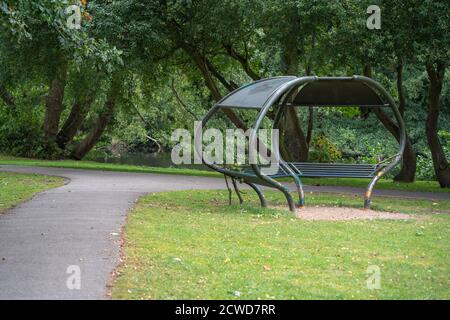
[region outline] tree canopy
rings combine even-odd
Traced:
[[[147,145],[153,150],[171,148],[170,134],[174,128],[192,128],[194,120],[198,120],[214,102],[243,84],[265,77],[277,75],[310,75],[329,76],[363,74],[381,82],[395,98],[406,121],[408,138],[402,167],[395,176],[396,180],[410,182],[416,178],[437,179],[442,187],[450,187],[450,110],[448,65],[450,39],[448,2],[441,0],[372,1],[244,0],[181,0],[149,1],[129,0],[118,1],[100,0],[85,1],[59,0],[0,0],[0,152],[23,156],[47,158],[81,158],[100,153],[111,153],[119,143],[129,150]],[[289,111],[282,123],[282,153],[293,160],[338,160],[322,156],[331,154],[342,161],[354,161],[357,157],[370,161],[376,154],[387,155],[392,147],[387,143],[378,146],[372,143],[387,131],[398,139],[398,128],[386,113],[362,108],[334,109],[315,111],[311,108],[305,112]],[[246,128],[251,124],[249,115],[227,110],[224,118],[217,121],[223,127],[230,121],[237,127]],[[366,10],[371,4],[380,7],[380,28],[368,29],[367,21],[371,14]],[[366,132],[368,138],[358,139],[358,130]],[[355,118],[359,120],[356,128],[350,129],[349,125]]]

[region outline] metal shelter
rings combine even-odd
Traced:
[[[374,164],[287,162],[280,158],[277,172],[270,174],[265,174],[258,163],[253,163],[248,167],[241,170],[226,168],[206,161],[202,155],[203,148],[201,144],[195,144],[196,152],[207,166],[231,178],[236,191],[241,200],[237,187],[236,181],[247,184],[258,194],[262,206],[266,206],[266,201],[260,185],[274,188],[280,190],[285,196],[291,211],[295,211],[295,204],[287,187],[275,179],[289,176],[296,184],[299,199],[298,206],[302,207],[305,203],[301,177],[340,177],[371,178],[365,196],[364,207],[369,209],[373,187],[378,179],[393,168],[401,161],[405,145],[405,129],[402,117],[393,99],[379,83],[367,77],[355,75],[351,77],[323,77],[309,76],[305,77],[283,76],[264,79],[242,86],[229,94],[215,104],[204,117],[196,131],[197,136],[214,114],[225,108],[236,109],[255,109],[258,113],[249,138],[249,143],[257,144],[257,133],[271,108],[275,114],[273,118],[273,128],[278,128],[280,121],[288,108],[299,107],[333,107],[354,106],[370,108],[391,108],[400,131],[398,153],[380,163]]]

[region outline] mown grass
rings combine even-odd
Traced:
[[[62,160],[44,160],[38,159],[22,158],[0,155],[0,165],[36,166],[43,167],[72,168],[76,169],[99,170],[108,171],[129,172],[148,173],[169,174],[182,175],[216,177],[221,177],[221,175],[213,171],[199,170],[183,168],[169,168],[155,167],[131,165],[106,163],[101,163],[92,161]]]
[[[124,261],[112,289],[112,297],[116,299],[450,299],[450,202],[443,201],[437,204],[430,201],[417,201],[374,198],[374,209],[404,212],[417,215],[421,219],[413,220],[307,221],[296,219],[289,211],[277,209],[260,209],[254,197],[249,204],[228,206],[226,191],[182,191],[152,195],[142,198],[130,214],[124,233],[125,241],[123,249]],[[361,206],[361,199],[352,196],[324,195],[310,195],[308,205]],[[368,266],[379,266],[381,273],[381,289],[374,290],[367,289]],[[276,206],[285,202],[277,193],[269,193],[270,204]]]
[[[412,183],[408,183],[396,182],[390,179],[381,179],[375,184],[375,189],[394,190],[412,191],[425,192],[439,192],[450,193],[450,188],[441,188],[437,181],[416,181]],[[345,178],[303,178],[302,182],[309,185],[338,186],[358,187],[363,188],[367,188],[370,181],[369,179]]]
[[[34,174],[24,174],[4,172],[0,172],[0,214],[10,208],[33,197],[36,193],[65,184],[64,183],[64,179],[57,177],[53,177]]]
[[[22,158],[0,155],[0,165],[11,165],[30,166],[51,167],[85,169],[110,171],[133,172],[149,173],[170,174],[195,176],[218,177],[222,177],[218,172],[181,168],[166,168],[142,166],[104,163],[89,161],[61,160],[45,160]],[[417,181],[413,183],[404,183],[394,182],[389,179],[382,179],[376,183],[376,189],[400,190],[409,191],[432,192],[441,192],[450,193],[450,188],[440,188],[436,181]],[[302,178],[303,184],[330,186],[346,186],[366,188],[369,182],[369,179],[364,179],[342,178],[338,179],[334,178]],[[284,178],[283,181],[291,181]]]

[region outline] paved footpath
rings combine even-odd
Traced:
[[[7,171],[61,176],[67,178],[67,183],[63,186],[40,193],[30,200],[0,215],[0,299],[106,299],[107,286],[111,273],[119,262],[120,235],[127,213],[139,197],[148,193],[173,190],[204,189],[224,189],[223,179],[215,178],[136,173],[129,173],[57,168],[26,167],[0,165],[0,171]],[[443,200],[450,200],[450,194],[425,193],[379,190],[374,194],[384,196],[395,196]],[[355,193],[362,194],[363,189],[340,187],[305,187],[306,191],[321,192]],[[77,289],[78,277],[80,271],[80,289]]]

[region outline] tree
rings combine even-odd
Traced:
[[[414,1],[410,1],[414,9],[411,13],[411,19],[417,24],[414,36],[417,59],[424,64],[429,79],[426,127],[426,134],[433,161],[434,168],[437,179],[441,187],[450,188],[450,169],[448,160],[445,155],[438,133],[439,116],[441,111],[441,95],[445,77],[445,73],[448,67],[450,40],[450,26],[448,23],[450,16],[448,8],[448,2],[438,0],[436,1],[426,1],[420,2]]]
[[[111,122],[117,103],[121,93],[123,82],[122,75],[118,73],[112,76],[111,84],[107,94],[107,97],[104,106],[99,115],[94,125],[91,129],[88,134],[74,150],[71,155],[74,159],[80,160],[91,150],[103,133],[108,124]]]
[[[343,46],[345,54],[340,56],[338,60],[340,64],[358,65],[364,76],[373,78],[374,69],[382,69],[386,66],[390,67],[397,72],[397,91],[399,99],[399,108],[404,115],[405,109],[405,100],[402,83],[403,62],[409,57],[407,48],[410,44],[407,39],[410,34],[409,20],[404,16],[408,14],[402,4],[388,1],[381,3],[382,24],[380,30],[370,30],[366,28],[366,20],[368,16],[363,14],[371,2],[343,1],[341,13],[352,13],[351,22],[340,25],[335,29],[335,37],[336,45]],[[416,166],[416,154],[407,131],[405,148],[402,159],[401,171],[393,178],[397,181],[413,182],[415,178]],[[400,131],[398,125],[380,108],[374,109],[374,113],[378,119],[391,134],[399,141]],[[361,116],[366,119],[370,110],[361,107]]]
[[[106,74],[112,70],[116,64],[120,64],[120,53],[115,48],[111,48],[105,41],[96,39],[90,36],[90,24],[84,20],[81,29],[77,30],[72,29],[67,22],[66,10],[72,1],[28,1],[19,0],[15,1],[2,2],[0,14],[8,19],[9,23],[2,23],[0,35],[1,52],[10,58],[7,64],[14,65],[15,73],[23,73],[38,82],[42,82],[47,84],[48,89],[44,105],[44,113],[42,129],[43,143],[41,156],[48,157],[54,157],[61,153],[59,148],[63,149],[74,137],[84,117],[77,117],[80,103],[74,103],[71,115],[60,132],[60,125],[61,119],[65,106],[67,83],[70,73],[78,69],[81,64],[87,64],[98,73]],[[6,89],[8,79],[0,79],[0,85],[3,100],[8,102],[8,106],[13,106],[14,97]],[[78,101],[87,99],[79,96]],[[76,80],[70,84],[76,86]]]

